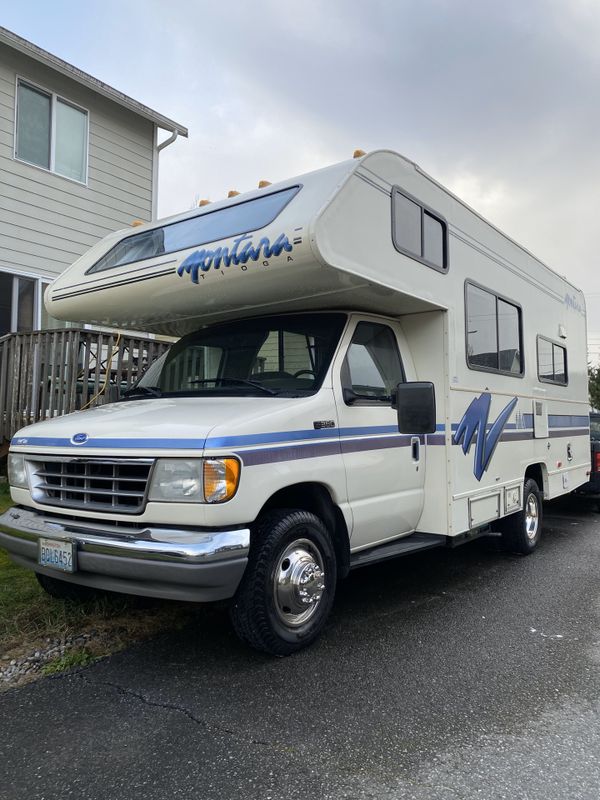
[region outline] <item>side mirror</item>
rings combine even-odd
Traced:
[[[434,433],[436,429],[436,410],[434,385],[430,382],[409,382],[398,384],[396,389],[395,404],[397,411],[399,432],[406,434],[425,434]]]

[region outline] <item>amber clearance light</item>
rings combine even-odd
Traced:
[[[237,490],[240,474],[240,462],[235,458],[227,457],[225,458],[205,459],[204,464],[203,472],[204,496],[207,503],[217,503],[224,502],[232,498]]]

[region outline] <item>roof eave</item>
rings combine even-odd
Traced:
[[[184,137],[188,137],[188,128],[170,119],[97,79],[85,72],[12,32],[0,26],[0,42],[30,57],[64,75],[136,114],[152,122],[161,129],[172,132]]]

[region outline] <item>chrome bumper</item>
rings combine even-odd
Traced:
[[[0,516],[0,544],[16,562],[42,573],[71,582],[119,592],[175,599],[202,601],[224,599],[234,595],[247,563],[250,539],[249,528],[219,531],[142,526],[113,526],[85,519],[75,520],[15,506]],[[77,550],[77,572],[65,573],[42,567],[38,564],[38,542],[41,537],[72,542]]]

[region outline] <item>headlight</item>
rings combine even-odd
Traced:
[[[236,458],[217,458],[215,459],[158,459],[154,469],[148,497],[149,501],[161,501],[206,503],[219,503],[230,499],[235,493],[239,484],[240,464]]]
[[[28,479],[24,455],[20,454],[9,453],[7,461],[8,469],[8,477],[9,485],[18,488],[29,488],[28,483]]]
[[[191,460],[177,459],[159,459],[156,463],[153,473],[149,496],[149,500],[159,501],[204,502],[202,480],[202,460],[198,459]]]

